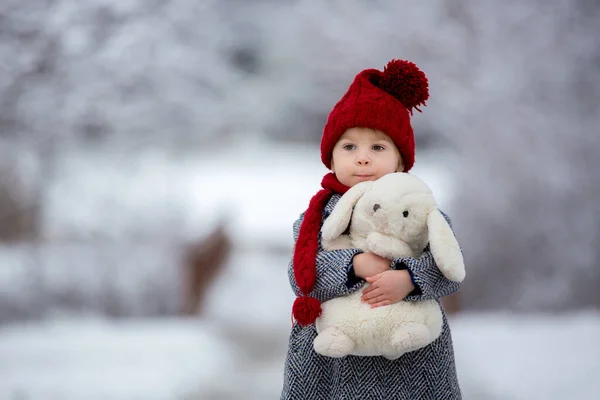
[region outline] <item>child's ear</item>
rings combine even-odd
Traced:
[[[400,156],[398,164],[398,168],[397,168],[396,172],[403,172],[404,170],[404,166],[402,158]]]
[[[331,161],[331,165],[330,169],[334,174],[335,172],[335,168],[333,158]]]

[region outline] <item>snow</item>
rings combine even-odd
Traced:
[[[600,313],[590,311],[560,315],[531,314],[515,315],[498,313],[482,314],[463,314],[451,321],[460,377],[468,380],[469,389],[483,388],[489,393],[495,394],[497,399],[573,399],[590,400],[600,398],[600,349],[597,345],[597,341],[600,336]]]
[[[153,320],[114,322],[99,320],[57,320],[39,323],[7,325],[0,329],[0,398],[37,400],[122,399],[256,399],[277,398],[281,385],[284,348],[279,346],[272,357],[266,361],[256,358],[251,367],[246,356],[250,350],[236,350],[215,324],[204,320],[159,319]],[[465,314],[451,320],[459,374],[465,399],[481,400],[562,399],[594,400],[600,397],[600,349],[595,345],[600,333],[600,313],[585,312],[575,315]],[[271,335],[286,336],[284,327]]]
[[[119,323],[95,320],[66,320],[27,325],[9,326],[2,329],[0,336],[0,354],[3,361],[0,370],[0,398],[50,399],[169,399],[184,395],[179,390],[195,386],[207,387],[221,376],[234,362],[232,351],[215,335],[197,321],[174,320],[168,321],[155,320]]]
[[[229,223],[231,232],[241,242],[273,241],[288,248],[291,244],[291,224],[306,208],[310,199],[320,188],[320,181],[327,170],[321,165],[318,146],[272,143],[249,141],[214,152],[200,152],[178,157],[157,150],[120,155],[112,151],[87,151],[79,147],[64,149],[57,161],[57,178],[48,195],[44,236],[51,240],[82,236],[122,241],[126,237],[161,238],[166,233],[177,238],[192,238],[206,233],[207,227],[224,218]],[[419,164],[411,172],[425,180],[435,193],[442,208],[449,207],[454,176],[442,163],[452,155],[440,153],[432,154],[425,152],[419,155]]]
[[[65,313],[83,315],[93,315],[102,314],[115,317],[132,317],[175,314],[179,309],[181,277],[178,247],[169,243],[138,243],[129,241],[119,242],[94,241],[90,240],[39,244],[5,244],[0,247],[0,320],[4,322],[16,319],[24,319]]]

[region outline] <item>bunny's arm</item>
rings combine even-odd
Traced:
[[[319,301],[324,302],[333,298],[347,295],[359,289],[364,282],[362,279],[352,278],[353,263],[353,257],[363,251],[356,248],[327,251],[323,250],[320,244],[316,259],[316,280],[313,291],[309,295],[318,299]],[[293,269],[293,258],[288,265],[288,276],[292,289],[297,296],[301,294],[296,282]],[[300,226],[304,217],[303,213],[298,220],[294,223],[294,241],[297,242]]]
[[[441,273],[436,263],[430,250],[427,248],[419,258],[405,257],[395,259],[392,265],[394,269],[408,269],[412,280],[416,288],[410,295],[405,298],[409,301],[416,301],[432,299],[438,299],[455,293],[459,288],[460,284],[449,280]],[[446,214],[442,214],[448,223],[452,228],[450,219]]]

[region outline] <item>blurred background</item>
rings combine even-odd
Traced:
[[[445,301],[453,332],[458,371],[465,399],[600,399],[600,217],[600,3],[594,0],[505,1],[477,0],[427,0],[409,3],[390,0],[219,0],[86,0],[1,0],[0,13],[0,400],[78,399],[276,399],[280,394],[293,298],[286,269],[292,253],[292,224],[318,189],[326,169],[320,164],[319,140],[327,114],[362,68],[382,68],[392,57],[412,60],[429,76],[431,97],[427,107],[413,118],[417,144],[416,174],[432,186],[464,249],[468,273],[460,293]]]

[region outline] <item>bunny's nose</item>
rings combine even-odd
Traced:
[[[373,207],[373,211],[376,212],[377,210],[381,208],[382,207],[378,204],[375,204]]]

